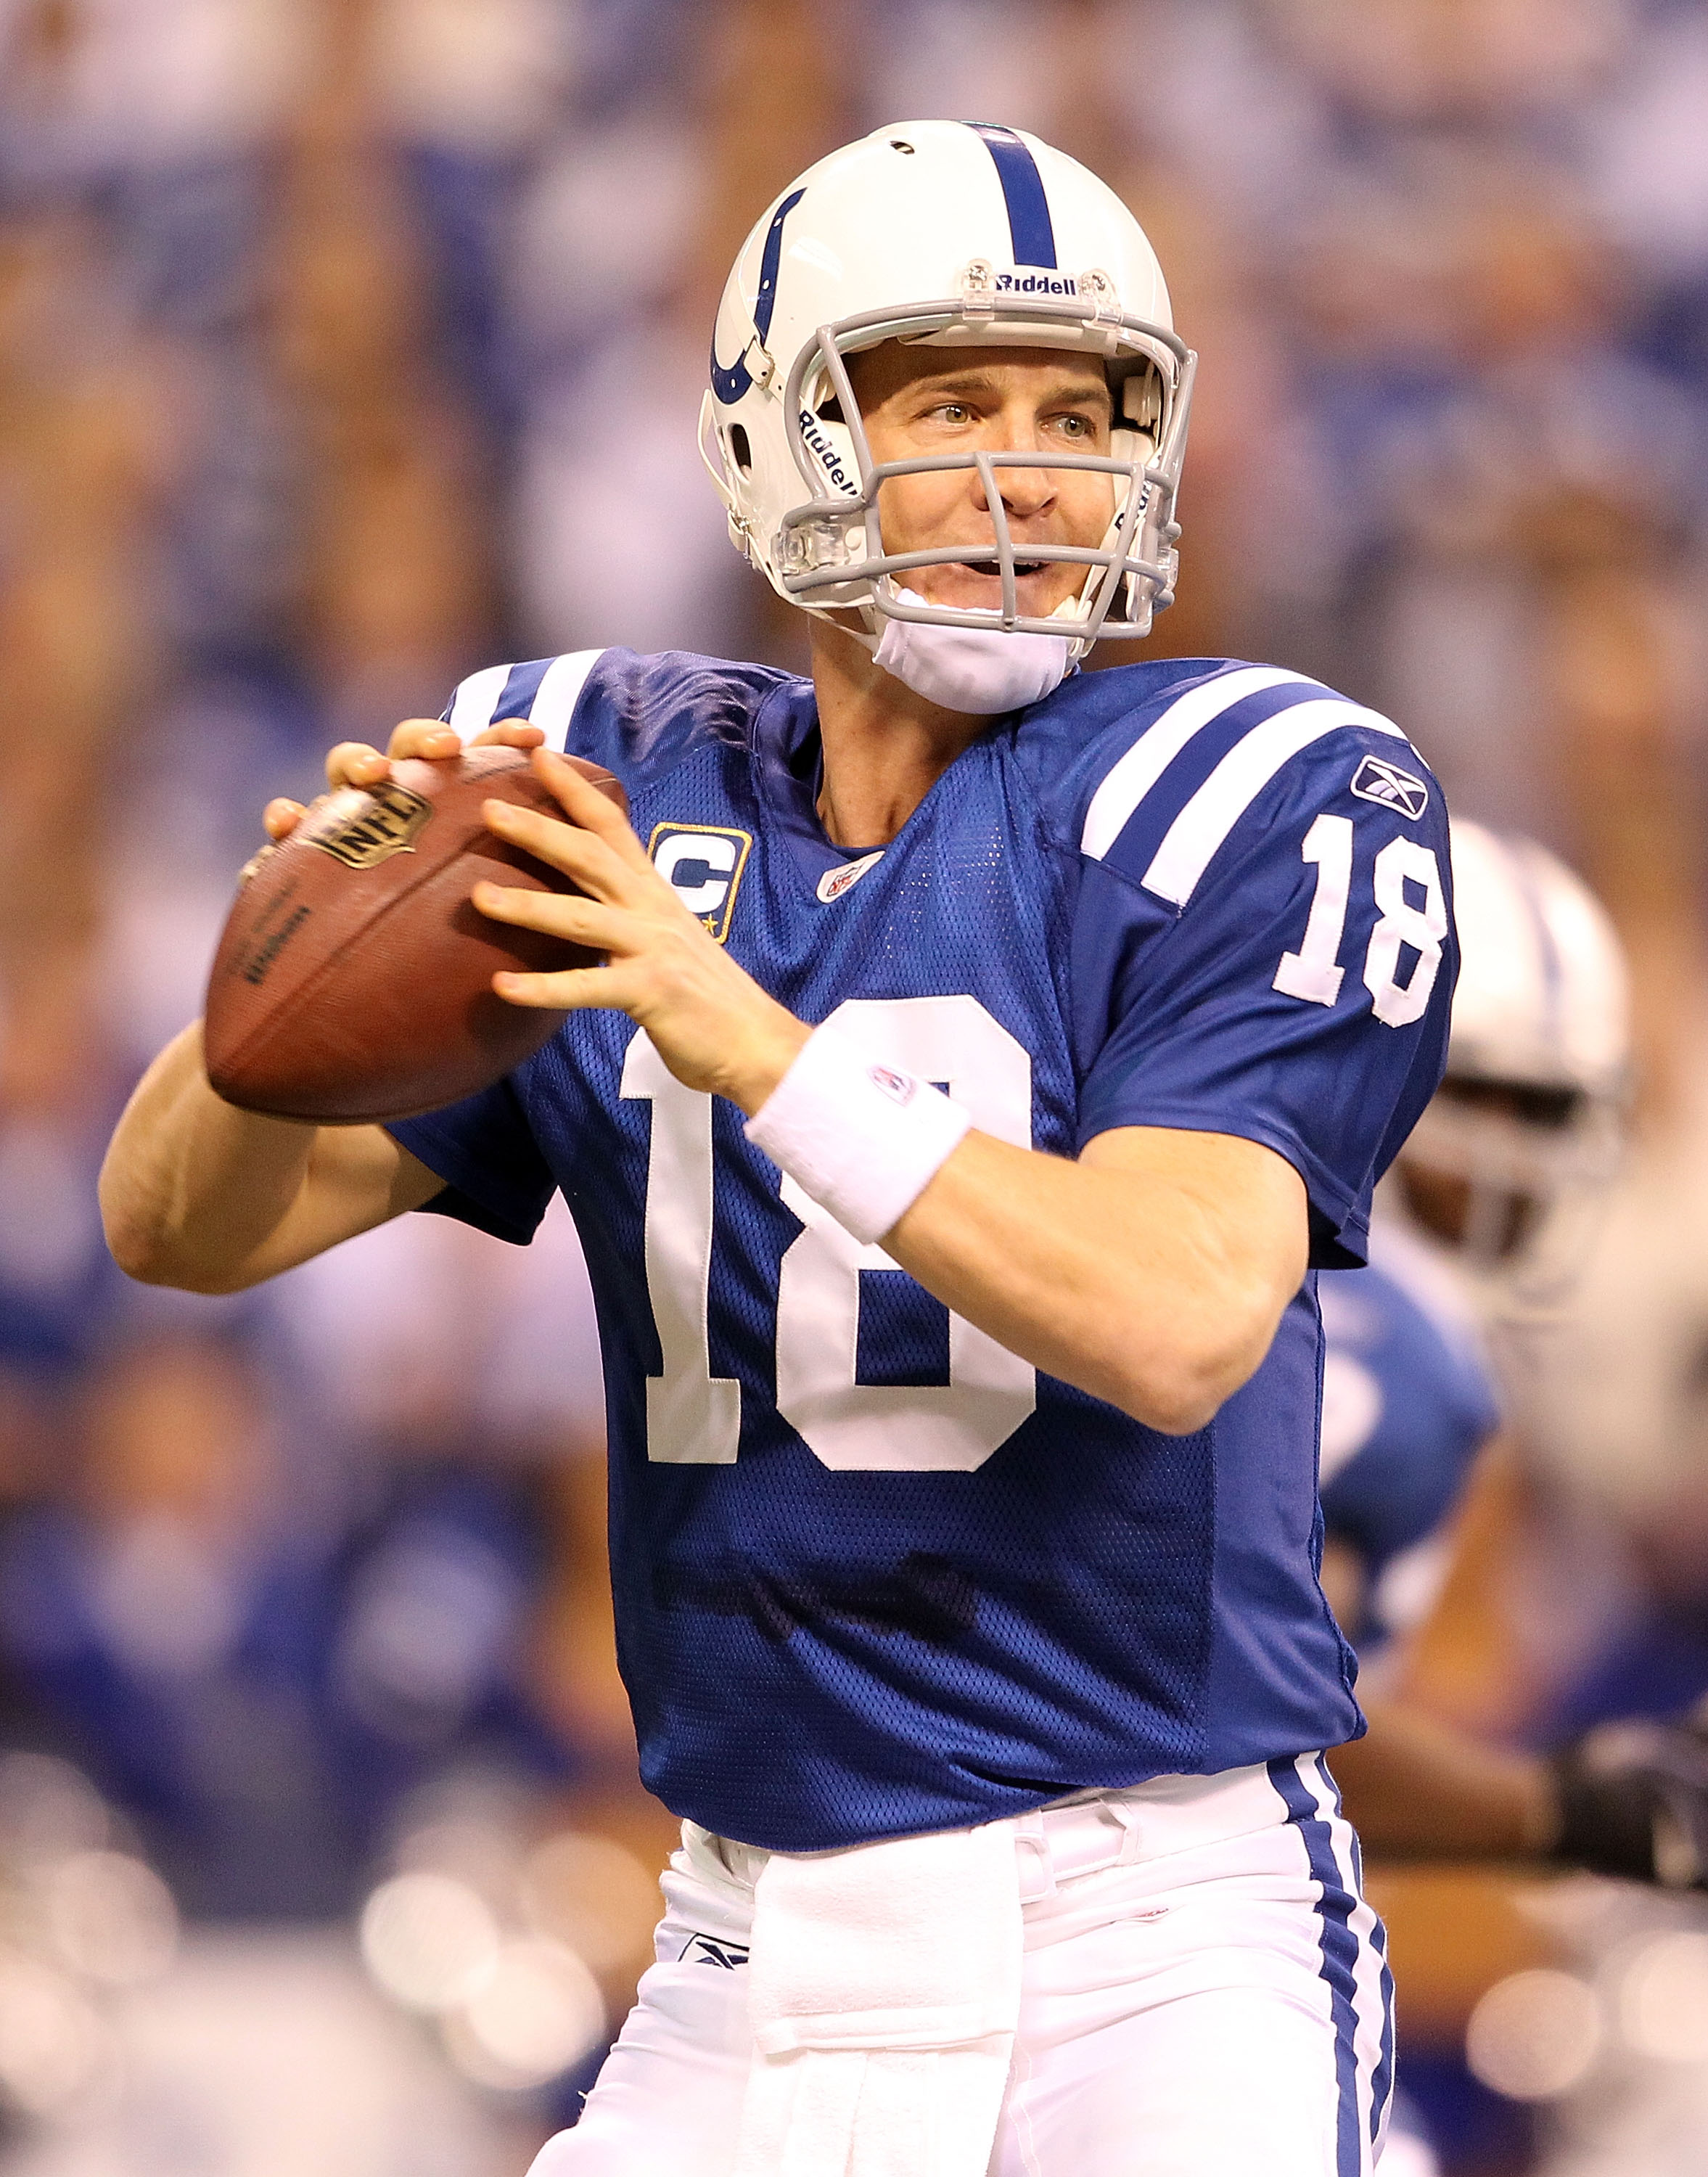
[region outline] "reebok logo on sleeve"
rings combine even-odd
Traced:
[[[1391,809],[1414,821],[1421,818],[1428,807],[1429,794],[1427,783],[1389,761],[1376,756],[1364,756],[1351,780],[1351,789],[1352,795]]]

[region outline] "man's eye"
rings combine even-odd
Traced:
[[[1090,417],[1083,414],[1069,412],[1061,415],[1056,419],[1057,428],[1070,438],[1085,439],[1095,436],[1094,426]]]
[[[959,423],[968,420],[970,412],[964,404],[958,402],[945,402],[940,404],[931,412],[936,418],[952,423]]]

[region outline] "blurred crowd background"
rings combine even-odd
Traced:
[[[645,1959],[670,1823],[638,1785],[605,1604],[598,1351],[573,1235],[557,1222],[525,1253],[434,1218],[408,1219],[249,1296],[215,1302],[128,1287],[101,1248],[93,1181],[107,1130],[142,1065],[197,1008],[210,948],[270,794],[312,792],[326,746],[439,708],[472,667],[608,642],[802,661],[802,628],[733,554],[693,442],[712,303],[742,234],[794,171],[881,122],[941,112],[1029,126],[1104,173],[1151,232],[1203,369],[1186,479],[1181,597],[1150,647],[1301,666],[1401,720],[1465,814],[1539,836],[1591,879],[1632,952],[1640,1055],[1634,1144],[1569,1327],[1517,1392],[1520,1454],[1487,1537],[1482,1622],[1418,1663],[1421,1698],[1485,1732],[1542,1747],[1601,1716],[1678,1708],[1708,1687],[1708,903],[1701,862],[1708,684],[1708,8],[1699,0],[0,0],[0,2171],[19,2177],[499,2177],[570,2117]],[[1413,2086],[1454,2172],[1680,2173],[1708,2164],[1708,1912],[1596,1883],[1381,1871]]]

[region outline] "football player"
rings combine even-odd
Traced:
[[[1584,1749],[1570,1749],[1555,1764],[1464,1738],[1393,1692],[1394,1668],[1440,1596],[1469,1490],[1498,1498],[1511,1454],[1499,1442],[1503,1408],[1489,1340],[1518,1319],[1534,1329],[1565,1292],[1618,1152],[1628,1055],[1623,964],[1617,937],[1598,903],[1571,872],[1533,843],[1503,838],[1460,818],[1453,826],[1455,917],[1461,947],[1446,1078],[1381,1190],[1367,1269],[1324,1276],[1318,1287],[1326,1342],[1320,1486],[1325,1522],[1323,1585],[1358,1653],[1367,1735],[1329,1758],[1365,1847],[1393,1857],[1554,1861],[1656,1875],[1653,1863],[1635,1868],[1623,1814],[1609,1821],[1606,1787],[1592,1788]],[[1400,2092],[1383,2156],[1383,2176],[1426,2177],[1438,2167],[1421,2119]]]
[[[1394,1636],[1416,1630],[1434,1603],[1448,1567],[1449,1526],[1480,1452],[1492,1448],[1507,1392],[1523,1401],[1530,1350],[1546,1345],[1619,1158],[1629,1054],[1624,964],[1618,939],[1600,904],[1570,871],[1538,845],[1456,819],[1452,847],[1461,968],[1454,998],[1447,1075],[1379,1192],[1368,1274],[1324,1279],[1319,1292],[1327,1339],[1320,1484],[1327,1525],[1323,1584],[1367,1667]]]
[[[224,1106],[188,1030],[145,1076],[113,1140],[103,1186],[112,1245],[134,1274],[212,1291],[248,1285],[402,1210],[432,1208],[524,1242],[561,1188],[582,1232],[605,1345],[618,1638],[647,1783],[685,1821],[652,1970],[576,2128],[543,2151],[552,2177],[1142,2171],[1149,2177],[1357,2177],[1381,2144],[1393,2059],[1387,1967],[1321,1753],[1358,1730],[1350,1657],[1317,1581],[1318,1267],[1363,1260],[1371,1192],[1439,1078],[1454,958],[1441,794],[1394,725],[1296,673],[1214,660],[1073,670],[1100,638],[1141,636],[1175,582],[1174,514],[1193,370],[1147,238],[1115,195],[1074,161],[1011,128],[932,120],[887,127],[812,166],[758,221],[718,309],[701,439],[738,546],[810,623],[811,678],[690,656],[587,652],[476,673],[436,723],[400,728],[390,753],[448,757],[472,739],[532,744],[565,821],[488,806],[493,829],[574,879],[583,898],[479,887],[481,912],[594,947],[604,967],[497,978],[506,999],[569,1013],[538,1057],[460,1106],[402,1124],[315,1131]],[[553,751],[605,764],[627,787],[632,827]],[[330,761],[335,783],[379,781],[387,759],[346,747]]]
[[[1326,1279],[1320,1295],[1327,1343],[1321,1488],[1327,1529],[1323,1585],[1367,1663],[1390,1636],[1422,1625],[1449,1571],[1455,1515],[1473,1532],[1487,1526],[1511,1488],[1510,1453],[1494,1441],[1499,1410],[1487,1347],[1493,1337],[1521,1405],[1527,1365],[1545,1354],[1549,1309],[1563,1301],[1618,1159],[1629,1052],[1624,965],[1618,939],[1598,902],[1569,870],[1533,842],[1501,838],[1463,820],[1454,826],[1453,862],[1464,964],[1454,1000],[1447,1076],[1385,1183],[1367,1274]],[[1476,1743],[1386,1693],[1381,1667],[1363,1689],[1370,1732],[1334,1755],[1334,1770],[1366,1846],[1393,1855],[1557,1862],[1674,1886],[1708,1885],[1708,1739],[1694,1723],[1624,1722],[1607,1726],[1547,1760]],[[1461,1604],[1487,1572],[1465,1555],[1457,1582]]]

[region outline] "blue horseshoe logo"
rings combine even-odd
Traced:
[[[783,224],[789,214],[801,200],[806,192],[799,188],[781,203],[772,218],[762,254],[758,294],[754,310],[754,326],[761,346],[767,338],[774,308]],[[728,369],[719,366],[716,349],[715,325],[711,354],[711,379],[716,398],[724,405],[734,405],[751,389],[754,381],[746,363],[747,346],[744,346],[734,365]]]

